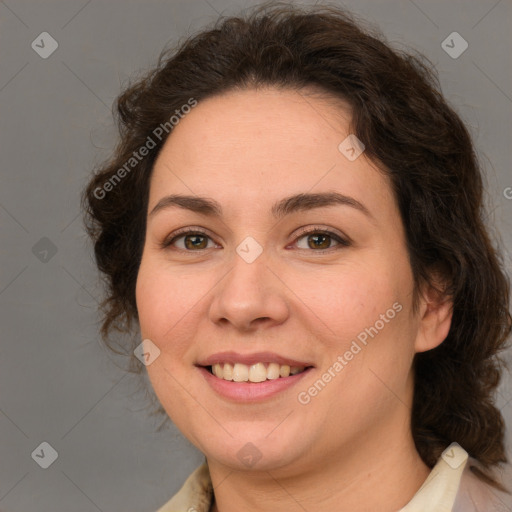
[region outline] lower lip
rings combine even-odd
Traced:
[[[302,380],[313,368],[313,366],[298,374],[292,375],[271,380],[267,380],[259,383],[228,381],[214,376],[206,367],[197,367],[204,378],[214,391],[223,397],[236,401],[243,402],[255,402],[264,400],[274,396],[293,386]]]

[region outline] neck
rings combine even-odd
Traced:
[[[314,464],[308,463],[308,468],[296,469],[298,467],[256,472],[235,471],[213,460],[207,460],[214,489],[215,501],[210,512],[233,512],[241,510],[249,512],[268,512],[278,510],[287,510],[295,506],[307,510],[321,510],[325,512],[360,512],[377,509],[381,512],[393,512],[399,510],[409,502],[428,476],[430,469],[424,464],[416,450],[407,421],[399,420],[388,426],[385,432],[366,432],[342,447],[330,457],[323,456]]]

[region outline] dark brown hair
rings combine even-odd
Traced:
[[[388,176],[401,212],[415,285],[415,308],[421,287],[440,276],[444,279],[443,293],[453,300],[453,318],[448,336],[438,348],[414,356],[415,384],[411,427],[417,449],[425,463],[431,468],[449,443],[456,441],[484,467],[475,471],[481,479],[504,491],[489,471],[498,464],[507,462],[504,446],[504,419],[494,404],[494,396],[505,363],[497,354],[505,349],[512,322],[509,310],[509,284],[499,252],[493,246],[485,222],[482,174],[468,129],[442,96],[436,72],[427,58],[391,48],[379,31],[356,19],[354,15],[331,6],[300,8],[281,4],[261,6],[243,17],[220,18],[215,25],[181,42],[176,48],[163,51],[155,68],[128,86],[116,101],[120,141],[112,158],[95,171],[82,197],[87,231],[93,240],[96,263],[105,276],[108,291],[103,305],[102,336],[108,347],[118,353],[111,342],[114,331],[133,333],[133,323],[138,324],[134,290],[144,242],[149,184],[153,164],[167,136],[162,137],[151,151],[119,179],[119,171],[148,140],[149,136],[192,99],[197,101],[235,89],[268,86],[302,91],[310,86],[349,103],[353,110],[351,130],[365,145],[365,154]],[[141,373],[143,367],[131,352],[141,339],[125,340],[125,352],[130,358],[130,371]]]

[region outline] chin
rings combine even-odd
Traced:
[[[210,438],[208,444],[201,450],[210,462],[213,460],[236,471],[269,471],[294,467],[294,472],[298,467],[297,460],[301,455],[295,451],[300,447],[296,446],[293,452],[282,442],[283,437],[275,439],[275,443],[271,443],[263,435],[259,439],[251,441],[251,436],[245,436],[243,440],[234,440],[230,438],[223,444],[218,444],[212,445]],[[304,447],[304,451],[307,451],[307,447]]]

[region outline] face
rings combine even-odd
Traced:
[[[241,470],[257,462],[259,468],[298,471],[347,455],[373,438],[378,444],[398,423],[403,426],[412,394],[411,365],[419,330],[419,320],[412,310],[413,281],[400,215],[387,178],[363,154],[359,156],[342,143],[349,134],[350,109],[345,105],[303,93],[271,89],[230,92],[201,102],[177,124],[155,163],[150,186],[146,239],[137,282],[136,295],[142,338],[151,340],[161,353],[146,369],[157,396],[173,422],[209,459]],[[197,197],[213,200],[219,211],[210,211]],[[211,374],[208,367],[218,362],[223,372],[221,377]],[[168,196],[191,196],[196,201],[172,200]],[[314,197],[290,199],[286,198],[314,193]],[[287,377],[288,365],[295,373]]]

